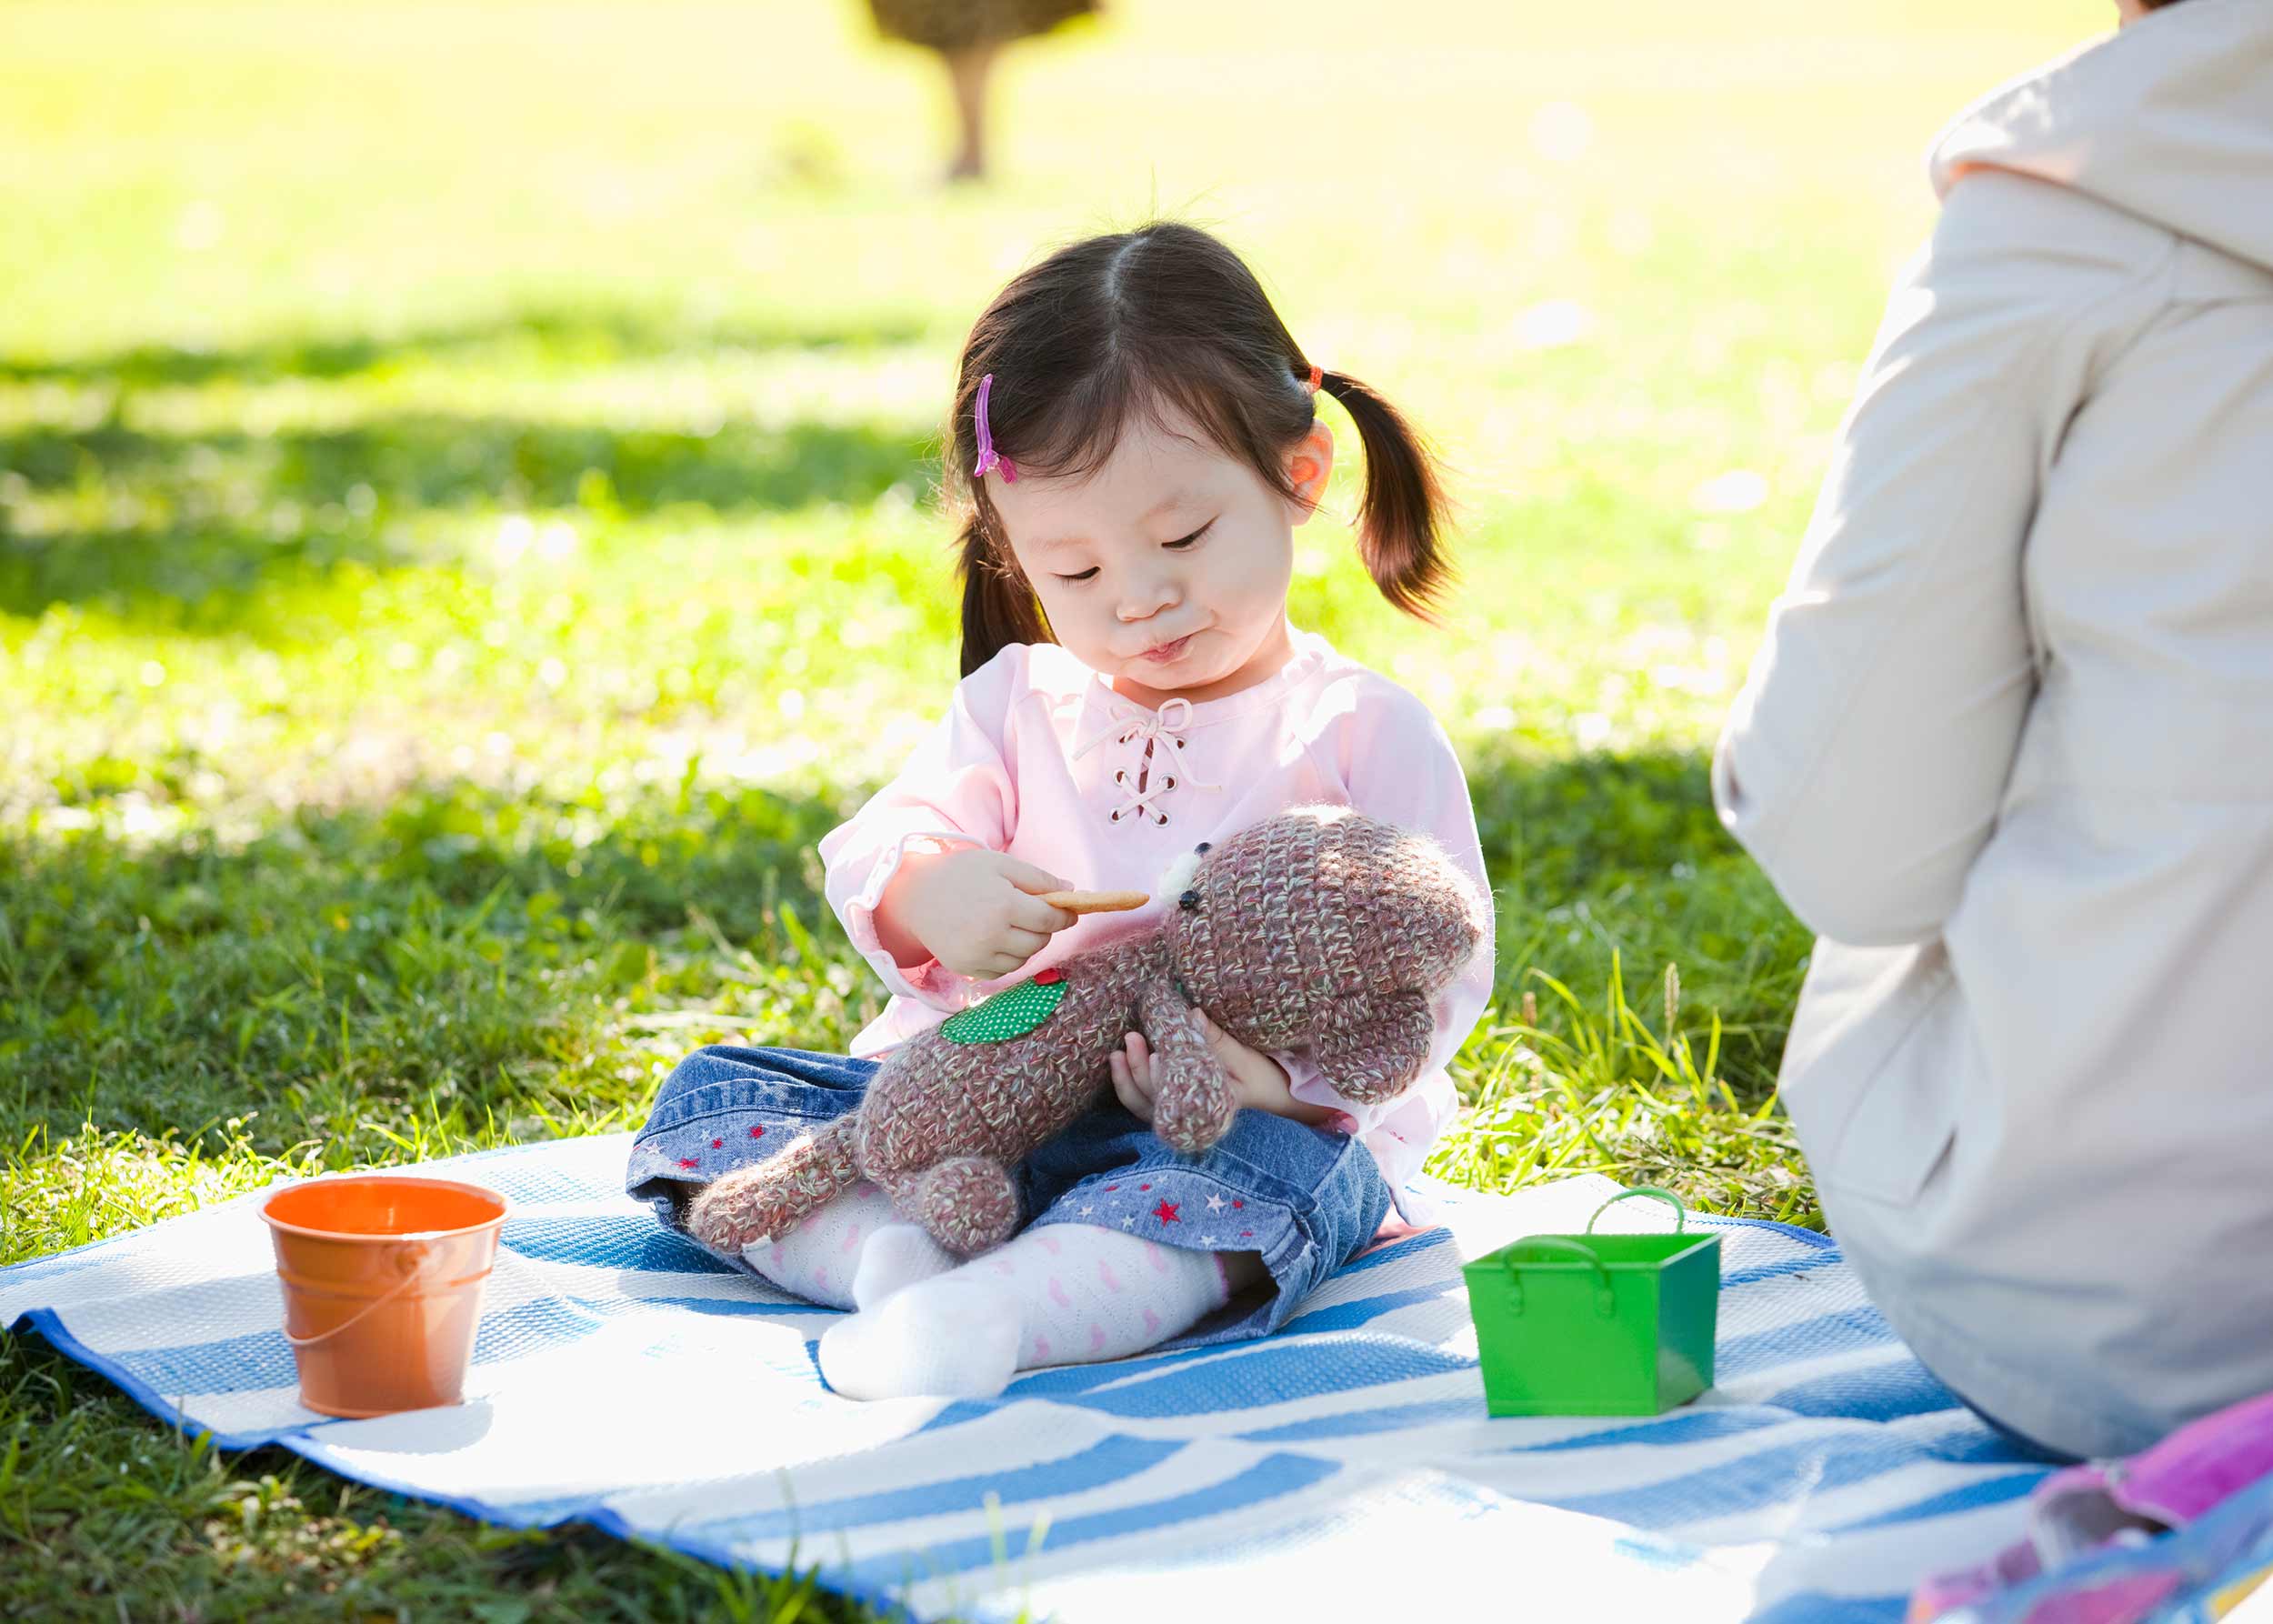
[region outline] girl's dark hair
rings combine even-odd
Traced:
[[[946,490],[961,511],[962,673],[967,677],[1010,642],[1052,642],[1034,590],[1019,571],[983,482],[970,477],[977,455],[975,410],[981,378],[994,376],[988,412],[992,443],[1022,474],[1078,477],[1102,466],[1130,420],[1183,418],[1287,496],[1296,496],[1281,460],[1316,421],[1316,401],[1306,386],[1311,367],[1248,267],[1217,238],[1187,225],[1160,221],[1134,231],[1094,237],[1059,250],[1012,280],[976,321],[962,352],[946,441]],[[1357,523],[1360,554],[1381,592],[1398,608],[1431,623],[1452,573],[1438,546],[1447,506],[1433,457],[1399,413],[1370,387],[1343,373],[1325,372],[1319,387],[1340,401],[1357,425],[1366,458],[1366,484]]]

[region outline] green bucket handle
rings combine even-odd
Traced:
[[[1599,1257],[1591,1249],[1575,1240],[1549,1236],[1533,1236],[1520,1242],[1518,1246],[1568,1253],[1593,1268],[1600,1282],[1597,1301],[1598,1311],[1605,1318],[1615,1317],[1616,1302],[1608,1272]],[[1519,1270],[1525,1261],[1539,1261],[1518,1259],[1511,1247],[1505,1260],[1514,1312],[1520,1316],[1525,1310],[1523,1289]]]
[[[1602,1204],[1589,1220],[1586,1233],[1591,1234],[1601,1215],[1610,1206],[1634,1196],[1650,1196],[1672,1204],[1677,1215],[1677,1234],[1686,1233],[1686,1208],[1677,1196],[1661,1188],[1651,1186],[1637,1186],[1627,1188]]]

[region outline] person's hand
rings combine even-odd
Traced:
[[[1236,1104],[1288,1117],[1320,1127],[1336,1118],[1336,1111],[1297,1100],[1291,1095],[1291,1079],[1280,1062],[1247,1046],[1222,1030],[1203,1009],[1194,1009],[1212,1054],[1230,1080]],[[1157,1082],[1152,1068],[1149,1047],[1142,1033],[1129,1032],[1108,1060],[1114,1088],[1123,1106],[1145,1123],[1152,1121]]]
[[[1008,855],[979,847],[961,847],[906,862],[878,902],[878,934],[889,943],[895,936],[912,938],[951,972],[978,979],[993,979],[1017,972],[1047,944],[1050,937],[1077,922],[1077,915],[1041,900],[1038,893],[1076,888],[1058,876]]]

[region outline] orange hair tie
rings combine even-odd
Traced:
[[[1323,367],[1314,364],[1310,368],[1305,386],[1307,394],[1315,395],[1322,386],[1323,376]]]

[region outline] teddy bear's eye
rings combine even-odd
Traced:
[[[1179,897],[1179,904],[1187,911],[1197,910],[1200,900],[1199,893],[1196,890],[1187,890]]]
[[[1204,854],[1212,848],[1212,843],[1201,842],[1196,848],[1197,852]]]

